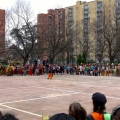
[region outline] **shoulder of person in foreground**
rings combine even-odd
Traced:
[[[56,114],[52,116],[51,116],[49,120],[75,120],[73,117],[65,113],[60,113]]]
[[[6,113],[7,114],[3,115],[2,116],[0,119],[1,120],[20,120],[13,115],[14,114]]]
[[[96,116],[96,113],[91,113],[93,114],[90,114],[87,116],[87,120],[96,120],[101,118],[96,118],[100,115],[98,114]],[[111,115],[109,113],[105,112],[102,114],[101,115],[104,116],[100,119],[107,120],[111,120]]]
[[[112,110],[111,116],[111,120],[120,120],[120,105],[116,107]]]

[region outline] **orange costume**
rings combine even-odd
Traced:
[[[95,112],[91,113],[89,116],[88,114],[87,120],[111,120],[110,117],[111,119],[111,115],[106,112],[105,112],[102,114]]]
[[[53,75],[53,71],[52,68],[49,68],[48,79],[52,79]]]

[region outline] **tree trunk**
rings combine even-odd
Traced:
[[[50,64],[53,64],[54,62],[54,58],[50,58],[49,61],[50,59]]]
[[[54,63],[54,59],[55,57],[51,55],[49,57],[50,64],[53,64]]]
[[[28,60],[28,57],[24,57],[23,62],[23,66],[25,66]]]
[[[99,63],[100,65],[102,60],[102,59],[101,55],[98,59]]]
[[[70,62],[70,56],[68,51],[67,53],[67,56],[66,59],[68,65]]]
[[[110,66],[114,61],[114,56],[110,56]]]

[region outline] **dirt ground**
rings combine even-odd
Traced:
[[[69,105],[73,102],[80,102],[82,105],[86,110],[88,114],[93,111],[92,110],[92,104],[91,97],[94,92],[100,92],[105,94],[108,100],[106,106],[108,112],[111,113],[112,110],[115,106],[120,105],[120,77],[106,76],[91,76],[69,75],[54,75],[52,80],[47,80],[47,75],[44,75],[40,76],[0,76],[0,110],[4,113],[9,112],[15,114],[19,119],[20,120],[40,120],[42,119],[42,115],[47,114],[51,115],[62,112],[68,113],[68,109]]]

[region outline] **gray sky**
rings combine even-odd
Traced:
[[[77,3],[75,2],[79,0],[25,0],[25,1],[29,1],[33,10],[35,11],[35,14],[42,13],[47,13],[48,8],[49,9],[52,9],[60,7],[64,7],[71,6],[76,4]],[[16,0],[0,0],[0,9],[4,9],[9,8],[14,5],[14,4]],[[91,1],[93,0],[91,0],[80,0],[83,1],[88,1],[86,2]]]

